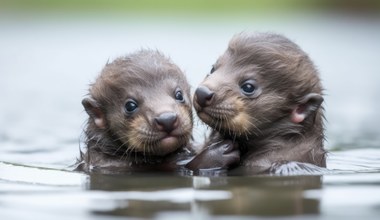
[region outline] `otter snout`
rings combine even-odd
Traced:
[[[204,86],[200,86],[196,89],[195,93],[196,97],[196,101],[199,105],[201,107],[206,107],[210,105],[211,103],[212,98],[213,98],[215,93],[208,88]]]
[[[176,113],[172,112],[166,112],[159,115],[159,116],[155,118],[155,122],[158,129],[162,131],[169,133],[178,127],[178,118]]]

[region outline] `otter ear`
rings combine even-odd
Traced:
[[[94,121],[95,125],[99,128],[104,129],[106,128],[106,124],[105,115],[103,111],[101,110],[100,106],[97,101],[89,97],[82,99],[82,104],[84,107],[87,113]]]
[[[293,110],[291,114],[291,121],[294,123],[300,123],[305,120],[308,116],[317,111],[321,105],[323,101],[323,97],[319,94],[315,93],[311,93],[307,95],[300,101],[300,104],[296,106]]]

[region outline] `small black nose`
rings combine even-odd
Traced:
[[[197,102],[201,107],[205,107],[209,105],[214,95],[214,92],[213,92],[206,87],[205,86],[201,86],[196,89],[195,94],[197,98]]]
[[[161,114],[157,117],[155,119],[158,129],[162,131],[167,131],[165,132],[169,133],[174,130],[178,126],[177,119],[177,114],[173,112],[167,112]]]

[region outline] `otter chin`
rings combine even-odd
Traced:
[[[181,143],[177,137],[171,136],[166,136],[160,140],[159,145],[163,148],[167,149],[167,152],[171,152],[176,150],[180,144]],[[162,153],[165,154],[165,152]]]
[[[86,151],[82,153],[78,168],[89,172],[94,168],[103,169],[116,167],[131,171],[135,167],[141,167],[145,165],[156,168],[171,163],[175,164],[176,156],[183,152],[187,153],[192,151],[190,144],[193,123],[192,114],[192,106],[190,96],[190,87],[183,72],[173,62],[158,51],[142,50],[116,59],[112,63],[107,63],[94,83],[90,85],[89,94],[82,100],[82,104],[89,117],[84,133],[85,135]],[[168,158],[174,159],[170,163]]]
[[[249,167],[258,171],[267,171],[281,163],[285,164],[290,161],[313,164],[318,166],[325,167],[325,158],[326,152],[323,146],[324,134],[323,117],[323,89],[318,72],[308,55],[297,45],[282,35],[269,33],[242,33],[234,36],[231,40],[225,53],[221,55],[213,66],[210,72],[196,90],[193,101],[195,109],[200,119],[213,129],[205,144],[209,146],[220,141],[230,140],[237,144],[241,155],[240,166]]]

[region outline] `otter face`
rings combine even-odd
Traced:
[[[108,119],[111,123],[110,128],[125,146],[128,146],[128,150],[153,155],[165,155],[176,150],[180,147],[185,146],[190,138],[192,130],[191,105],[187,90],[179,85],[177,85],[168,78],[166,81],[156,82],[155,85],[146,85],[141,91],[141,85],[129,87],[127,94],[124,94],[124,102],[121,102],[119,107],[113,109],[116,111],[108,113]]]
[[[275,127],[276,131],[287,130],[291,127],[301,127],[306,118],[315,115],[323,101],[320,82],[317,72],[306,54],[295,44],[283,36],[274,34],[258,34],[254,35],[238,34],[230,41],[228,49],[216,62],[208,75],[196,90],[194,97],[194,107],[200,119],[213,128],[223,134],[235,138],[254,138],[266,132],[273,132],[268,128]]]
[[[237,68],[234,63],[229,62],[228,55],[223,55],[213,67],[211,71],[195,91],[193,103],[196,111],[200,119],[212,128],[217,130],[223,134],[238,138],[256,136],[260,135],[262,128],[267,125],[276,118],[282,115],[280,108],[272,108],[275,106],[280,106],[285,102],[284,98],[271,91],[267,91],[258,73],[260,70],[255,66],[251,66],[244,68]],[[276,117],[268,117],[268,115],[275,115]]]
[[[172,152],[186,145],[191,138],[192,128],[192,116],[190,94],[190,89],[185,77],[178,67],[171,63],[167,58],[156,52],[144,51],[127,57],[120,58],[107,65],[98,79],[90,90],[91,98],[85,98],[82,102],[91,119],[99,130],[111,138],[113,147],[124,155],[134,152],[150,155],[162,156]]]

